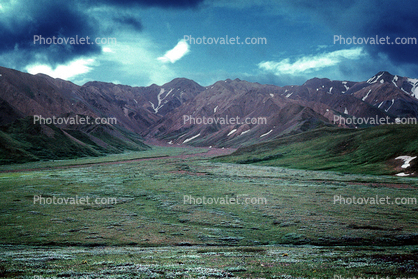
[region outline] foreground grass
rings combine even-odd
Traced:
[[[418,195],[418,180],[411,178],[339,174],[330,172],[302,171],[272,167],[212,163],[200,158],[162,158],[157,160],[131,161],[115,164],[90,165],[60,169],[50,169],[37,171],[0,173],[1,217],[0,242],[5,244],[68,245],[138,245],[145,246],[198,244],[221,245],[259,245],[291,243],[329,245],[348,244],[352,245],[379,244],[389,245],[418,243],[416,214],[418,209],[416,202]],[[389,204],[346,204],[333,201],[338,196],[346,198],[355,197],[389,197]],[[42,204],[34,198],[75,198],[90,197],[90,205],[58,204]],[[239,198],[242,204],[193,204],[188,198]],[[394,204],[396,197],[412,198],[410,204]],[[244,198],[256,198],[259,204],[244,204]],[[102,199],[111,204],[94,204],[95,199]],[[108,201],[108,197],[117,201]]]
[[[93,248],[71,247],[56,247],[46,248],[26,246],[0,246],[0,276],[7,278],[158,278],[286,278],[335,278],[339,276],[346,278],[362,277],[369,278],[413,278],[418,272],[418,247],[414,246],[401,248],[365,247],[350,248],[346,247],[336,247],[332,248],[309,246],[266,246],[261,248],[243,247],[234,248],[216,247],[181,247],[144,248],[132,247],[97,247]]]
[[[156,160],[132,161],[110,164],[88,164],[72,167],[0,173],[0,239],[4,253],[0,262],[9,277],[28,275],[59,276],[75,278],[129,278],[176,277],[189,275],[195,278],[203,276],[207,278],[225,276],[225,271],[244,278],[272,278],[277,275],[290,276],[277,278],[313,278],[332,278],[332,274],[345,275],[377,274],[394,275],[399,274],[412,275],[417,273],[416,260],[416,248],[412,246],[395,247],[394,245],[417,245],[418,238],[417,204],[346,204],[334,203],[334,197],[390,197],[391,202],[397,197],[418,198],[418,179],[384,176],[354,175],[320,171],[295,170],[276,167],[215,163],[201,157],[185,158],[162,157]],[[90,201],[99,198],[116,198],[116,204],[65,205],[34,203],[34,196],[54,198],[90,197]],[[268,203],[252,204],[191,204],[184,201],[189,196],[196,198],[223,198],[227,196],[237,198],[264,198]],[[153,157],[194,151],[175,149],[153,151]],[[293,247],[274,246],[294,243],[303,246]],[[60,167],[73,162],[54,162]],[[322,248],[303,245],[322,245]]]

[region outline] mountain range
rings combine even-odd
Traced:
[[[161,86],[137,87],[94,81],[79,86],[67,81],[42,74],[33,75],[6,68],[0,66],[0,141],[2,153],[0,160],[4,163],[44,159],[98,155],[128,150],[143,150],[149,147],[142,142],[148,139],[159,140],[167,144],[222,147],[240,147],[267,141],[285,135],[291,135],[321,127],[340,126],[346,128],[360,128],[368,125],[356,125],[349,121],[336,123],[335,118],[384,118],[394,122],[396,118],[418,118],[418,79],[398,76],[382,71],[365,81],[335,81],[324,78],[313,78],[300,85],[279,86],[259,84],[237,79],[220,81],[205,87],[187,78],[177,78]],[[68,117],[81,116],[113,118],[118,119],[116,124],[95,124],[85,125],[63,124],[33,124],[34,115],[45,117]],[[58,141],[66,149],[53,151]],[[221,121],[238,117],[242,123]],[[200,119],[211,119],[210,124],[198,124]],[[192,118],[196,121],[185,121]]]

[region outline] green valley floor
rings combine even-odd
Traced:
[[[4,166],[0,166],[0,278],[215,278],[222,277],[251,278],[376,278],[418,278],[418,224],[417,217],[418,180],[414,178],[390,176],[379,176],[321,171],[297,170],[277,167],[215,162],[209,157],[231,152],[226,150],[171,147],[155,147],[151,150],[94,158]],[[80,201],[89,197],[89,204]]]

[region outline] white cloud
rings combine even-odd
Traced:
[[[146,33],[142,33],[137,36],[133,36],[128,32],[118,34],[118,42],[116,45],[108,46],[102,48],[103,54],[94,56],[87,60],[86,58],[74,61],[66,65],[59,66],[55,69],[43,64],[33,64],[26,67],[25,70],[32,74],[43,73],[58,78],[69,80],[80,85],[92,80],[113,81],[116,83],[128,84],[132,86],[147,86],[154,83],[161,85],[179,76],[172,67],[171,63],[159,63],[158,58],[162,54],[157,50],[161,47],[154,42],[150,36]]]
[[[147,86],[153,83],[161,85],[179,76],[171,69],[169,64],[162,64],[157,61],[159,45],[155,43],[151,37],[145,32],[133,37],[129,32],[123,32],[118,35],[118,43],[111,47],[112,52],[107,52],[97,57],[98,62],[103,66],[109,69],[109,71],[101,71],[95,70],[90,73],[89,77],[94,80],[113,80],[117,78],[119,83],[128,84],[132,86]]]
[[[90,66],[96,61],[93,59],[79,59],[73,61],[66,65],[60,65],[53,69],[47,65],[40,65],[38,64],[34,65],[30,65],[26,67],[27,72],[31,74],[35,74],[42,73],[50,76],[54,78],[59,78],[67,80],[79,75],[87,73],[93,69]]]
[[[169,62],[174,63],[180,59],[190,51],[188,43],[184,40],[180,40],[176,46],[172,49],[166,52],[164,56],[158,58],[158,60],[163,61],[161,62],[165,63]]]
[[[271,61],[267,61],[259,63],[258,66],[260,69],[272,72],[276,74],[276,75],[289,74],[293,75],[297,74],[308,73],[314,71],[319,70],[323,68],[332,66],[336,65],[345,59],[349,59],[352,60],[360,58],[363,54],[362,53],[362,48],[358,47],[360,48],[345,49],[332,52],[324,53],[316,55],[307,56],[297,59],[295,62],[291,63],[289,57],[279,62]]]
[[[103,47],[102,50],[103,52],[108,53],[112,53],[113,52],[112,49],[111,49],[107,47]]]

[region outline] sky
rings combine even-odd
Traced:
[[[79,85],[93,80],[135,86],[161,85],[179,77],[191,79],[206,87],[220,80],[240,78],[248,81],[282,86],[303,84],[306,80],[316,77],[334,80],[365,81],[380,71],[418,79],[418,44],[414,38],[418,38],[418,2],[410,0],[354,0],[346,1],[324,0],[176,0],[77,0],[67,1],[45,0],[0,0],[0,66],[6,67],[33,74],[41,73],[71,81]],[[404,43],[411,37],[409,44]]]

